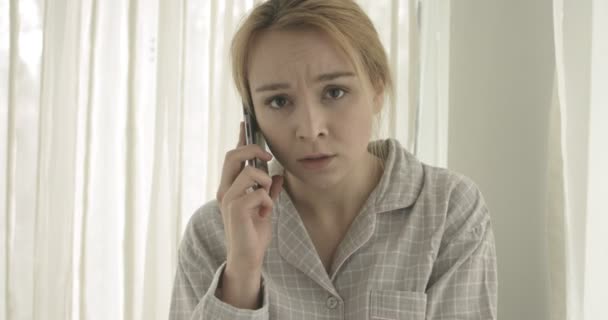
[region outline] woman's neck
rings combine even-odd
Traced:
[[[360,167],[354,169],[352,173],[347,173],[344,179],[336,184],[326,188],[315,188],[302,183],[302,181],[286,173],[285,182],[285,189],[288,193],[300,215],[305,215],[307,220],[313,220],[324,224],[349,223],[359,211],[380,180],[383,172],[382,163],[383,160],[367,152],[366,162],[365,160]]]

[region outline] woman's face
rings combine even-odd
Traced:
[[[358,76],[348,59],[325,33],[316,30],[278,31],[263,32],[255,39],[249,59],[249,81],[256,117],[270,149],[287,172],[308,185],[324,188],[333,185],[342,180],[355,170],[367,170],[370,158],[366,147],[370,139],[374,114],[381,110],[382,93],[375,93],[367,77]],[[299,160],[316,152],[335,155],[327,165],[321,168],[311,168]]]

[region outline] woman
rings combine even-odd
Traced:
[[[257,145],[245,145],[242,124],[238,146],[227,153],[216,200],[207,203],[193,215],[180,245],[170,318],[180,319],[496,319],[497,282],[495,249],[490,217],[480,193],[472,181],[451,171],[422,164],[393,138],[370,142],[374,120],[378,119],[385,95],[392,90],[387,58],[372,23],[358,5],[349,0],[270,0],[256,7],[235,35],[232,45],[233,76],[240,94],[255,116],[272,154],[267,153]],[[243,161],[254,158],[270,162],[272,177],[261,170],[243,166]],[[252,192],[247,190],[257,183],[262,187]]]

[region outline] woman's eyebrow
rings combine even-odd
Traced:
[[[316,82],[330,81],[341,77],[353,77],[356,75],[352,72],[348,71],[338,71],[340,72],[335,72],[326,74],[322,74],[317,77]]]
[[[342,77],[354,77],[355,73],[348,71],[340,71],[319,75],[314,81],[319,82],[330,81]],[[290,87],[289,83],[275,83],[273,84],[269,84],[258,87],[255,91],[257,92],[268,91],[274,91],[284,89],[289,89]]]

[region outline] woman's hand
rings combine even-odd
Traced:
[[[272,160],[272,154],[265,152],[258,144],[245,145],[244,123],[241,121],[239,140],[237,147],[227,152],[223,167],[221,181],[217,194],[217,200],[220,205],[226,237],[227,259],[226,273],[230,270],[232,275],[260,275],[265,252],[272,238],[271,214],[274,203],[282,189],[283,177],[278,175],[271,178],[266,172],[250,166],[244,167],[244,161],[256,158],[265,161]],[[246,191],[257,183],[260,187],[256,191]]]

